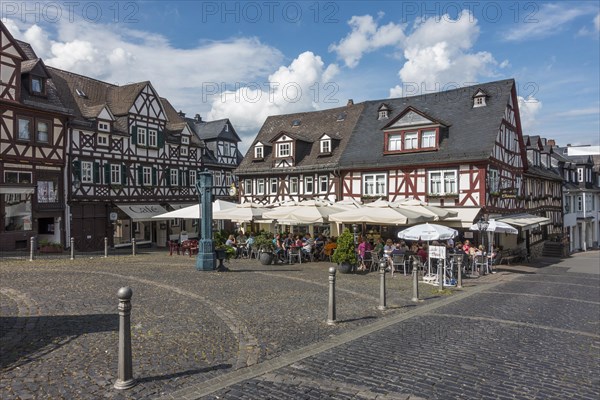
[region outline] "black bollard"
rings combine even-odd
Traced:
[[[335,290],[335,283],[336,267],[329,267],[329,297],[328,310],[328,314],[327,325],[335,325],[337,321],[336,320],[336,313]]]
[[[119,297],[119,333],[118,368],[118,376],[113,388],[121,390],[128,389],[136,385],[136,381],[133,377],[132,366],[131,329],[131,324],[130,320],[132,289],[129,287],[121,287],[116,295]]]

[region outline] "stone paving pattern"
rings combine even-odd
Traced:
[[[147,252],[135,257],[18,260],[0,259],[0,399],[199,398],[204,394],[195,389],[217,382],[218,389],[204,398],[255,399],[305,399],[534,398],[599,398],[600,390],[599,346],[600,290],[598,275],[568,273],[564,267],[547,267],[528,274],[500,273],[465,282],[465,288],[438,293],[436,287],[420,284],[422,302],[415,306],[411,301],[411,279],[397,273],[393,279],[388,276],[388,311],[378,311],[379,273],[336,275],[338,325],[326,326],[328,263],[264,266],[254,260],[231,260],[229,273],[194,271],[194,258]],[[116,291],[122,286],[133,287],[132,312],[133,372],[139,384],[125,392],[112,389],[117,369],[118,316]],[[307,357],[303,351],[346,335],[357,336]],[[247,373],[250,378],[232,381],[233,372]],[[272,361],[283,366],[260,373]],[[370,328],[378,321],[389,325],[376,330]],[[299,361],[287,362],[295,351]]]

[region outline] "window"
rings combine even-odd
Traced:
[[[418,132],[408,132],[404,134],[404,150],[418,149]]]
[[[271,188],[270,191],[271,194],[277,194],[278,188],[277,182],[277,178],[271,178],[270,183]]]
[[[427,128],[418,130],[402,131],[386,132],[385,151],[388,152],[413,151],[422,149],[427,150],[436,149],[438,144],[438,128]]]
[[[81,178],[80,178],[82,183],[92,183],[93,181],[93,163],[88,161],[81,161]]]
[[[97,139],[97,145],[102,146],[108,146],[109,142],[109,136],[107,135],[102,134],[98,134]]]
[[[233,183],[232,176],[231,172],[226,172],[225,175],[225,184],[229,186],[230,185]]]
[[[142,185],[145,186],[151,186],[152,184],[152,168],[150,167],[143,167],[142,170]]]
[[[145,128],[138,127],[137,130],[137,142],[138,146],[146,146],[146,135],[147,133]]]
[[[383,119],[387,119],[388,117],[388,110],[380,110],[379,113],[378,118],[379,120]]]
[[[37,199],[38,203],[54,203],[58,202],[58,182],[53,180],[38,180],[37,185]]]
[[[291,153],[291,144],[289,143],[279,143],[277,147],[278,151],[278,157],[289,157]]]
[[[258,179],[257,181],[256,194],[259,195],[264,195],[265,189],[265,184],[264,179]]]
[[[328,185],[328,176],[319,176],[319,192],[322,193],[327,193],[329,188]]]
[[[181,171],[180,178],[180,186],[184,187],[187,186],[187,178],[188,174],[184,171]]]
[[[454,195],[458,193],[457,186],[457,173],[454,169],[449,171],[429,171],[429,195]]]
[[[110,124],[107,122],[103,122],[99,121],[98,124],[98,130],[100,131],[109,132],[110,130]]]
[[[386,174],[367,174],[363,176],[363,196],[382,196],[387,195],[386,178]]]
[[[32,230],[32,217],[31,213],[32,207],[32,198],[31,194],[13,193],[4,193],[4,202],[6,209],[21,210],[24,212],[10,213],[6,213],[4,220],[4,231],[27,231]],[[6,188],[7,191],[10,191],[10,188]]]
[[[214,185],[221,186],[223,185],[222,180],[222,176],[220,171],[215,171],[214,174]]]
[[[402,150],[401,146],[402,142],[402,137],[399,133],[394,135],[389,135],[388,138],[388,146],[387,146],[389,151],[398,151]]]
[[[18,139],[21,140],[29,140],[31,139],[31,135],[32,119],[23,117],[19,117],[21,118],[18,118]]]
[[[331,140],[329,139],[322,139],[320,142],[320,149],[321,153],[330,153],[331,151]]]
[[[121,165],[117,164],[111,164],[110,167],[110,183],[113,184],[121,184]]]
[[[294,177],[290,178],[290,193],[293,194],[297,194],[298,192],[298,179],[297,177]]]
[[[226,142],[224,142],[223,151],[223,155],[225,156],[229,156],[231,155],[230,150],[230,143]]]
[[[189,144],[189,137],[187,136],[182,136],[181,139],[181,143],[183,144],[187,144],[185,145]]]
[[[305,193],[312,193],[314,190],[314,182],[313,177],[305,177]]]
[[[479,96],[474,98],[474,103],[473,107],[482,107],[486,105],[485,96]]]
[[[179,184],[179,170],[177,169],[171,169],[170,172],[170,186],[178,186]]]
[[[9,171],[5,171],[4,176],[5,183],[10,184],[31,184],[32,180],[32,176],[31,172],[23,172]]]
[[[426,131],[423,131],[421,137],[421,148],[427,148],[436,147],[436,131],[434,130],[430,130]]]
[[[44,90],[43,79],[39,77],[32,77],[31,80],[31,89],[34,94],[43,94]]]
[[[582,212],[583,210],[583,199],[581,195],[577,196],[577,210],[578,212]]]
[[[50,142],[49,141],[49,123],[40,121],[38,122],[37,123],[37,128],[36,141],[46,143]]]
[[[252,192],[252,181],[251,179],[248,179],[244,180],[244,193],[247,194],[251,194]]]
[[[499,189],[499,179],[498,170],[494,169],[490,169],[489,172],[488,179],[489,177],[489,191],[492,192],[497,192]]]
[[[186,146],[182,146],[180,149],[180,155],[183,156],[187,156],[188,154],[188,147]]]
[[[196,185],[197,178],[197,174],[196,170],[190,170],[189,173],[189,180],[190,186],[195,187]]]
[[[227,124],[225,124],[224,128],[225,132],[229,132],[229,125]]]
[[[254,151],[255,149],[254,154],[256,159],[260,159],[264,158],[263,147],[261,146],[255,146]]]
[[[157,131],[155,130],[149,130],[148,133],[148,146],[151,147],[157,147],[158,144],[157,139]]]
[[[584,168],[578,168],[577,171],[577,178],[579,183],[580,183],[584,182]]]

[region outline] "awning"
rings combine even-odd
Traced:
[[[167,212],[163,207],[157,204],[136,204],[134,205],[117,205],[120,209],[126,213],[133,221],[147,221],[152,220],[151,218],[156,215],[163,214]]]
[[[475,220],[481,209],[480,207],[443,207],[445,209],[459,213],[456,217],[450,217],[439,221],[438,223],[451,227],[468,228],[472,226]]]
[[[531,214],[525,213],[520,214],[516,214],[498,217],[497,216],[496,220],[521,228],[523,230],[528,230],[539,227],[542,225],[546,225],[551,222],[549,218],[539,216]]]
[[[36,188],[32,187],[10,187],[2,186],[4,187],[0,187],[0,194],[33,194]]]
[[[170,206],[175,210],[176,210],[192,206],[198,204],[196,203],[169,203]]]

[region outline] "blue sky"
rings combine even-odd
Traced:
[[[516,2],[306,1],[289,2],[279,1],[235,2],[210,1],[37,2],[17,2],[3,1],[0,10],[3,21],[17,38],[30,42],[47,64],[120,84],[149,79],[162,97],[167,97],[175,107],[191,115],[198,113],[208,119],[228,117],[242,136],[247,147],[268,115],[344,106],[350,97],[356,102],[436,91],[459,86],[508,78],[516,78],[524,133],[553,138],[560,144],[600,144],[600,3],[596,1],[566,2]]]

